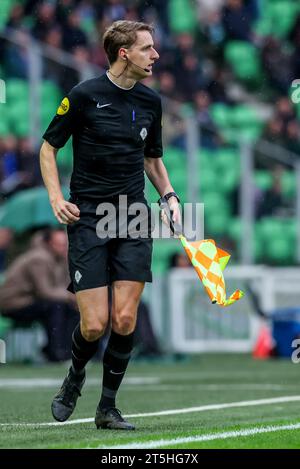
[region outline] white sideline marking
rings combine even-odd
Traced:
[[[206,383],[204,384],[197,384],[193,385],[193,389],[208,391],[237,390],[267,390],[276,391],[290,389],[298,386],[296,385],[284,385],[277,383],[238,383],[228,384]],[[6,389],[21,388],[22,390],[36,388],[46,388],[59,387],[61,384],[61,379],[53,378],[5,378],[0,380],[0,389]],[[157,377],[146,377],[132,376],[124,378],[123,383],[127,386],[146,385],[148,391],[181,391],[185,389],[185,385],[181,384],[163,384],[161,378]],[[88,378],[86,382],[85,386],[99,386],[101,380],[97,378]],[[139,389],[135,388],[136,391],[144,391],[143,387]],[[152,387],[148,385],[156,385]]]
[[[62,382],[62,379],[44,378],[22,378],[18,379],[1,379],[0,384],[0,388],[26,388],[28,389],[40,387],[53,387],[60,386]],[[123,384],[132,385],[138,385],[159,384],[161,380],[156,377],[136,377],[132,376],[123,379]],[[101,383],[100,379],[93,378],[89,378],[86,383],[86,385],[99,385]]]
[[[125,418],[140,418],[156,416],[174,415],[206,411],[211,410],[217,410],[231,408],[254,406],[273,404],[279,403],[300,401],[300,395],[296,396],[285,396],[273,398],[269,398],[247,401],[243,401],[219,404],[213,404],[196,407],[185,408],[181,409],[175,409],[153,412],[133,414],[124,415]],[[70,420],[65,422],[21,423],[0,423],[0,426],[21,426],[30,427],[53,426],[71,425],[72,424],[93,422],[95,418],[85,418],[83,419]]]
[[[111,449],[148,449],[157,448],[174,445],[195,442],[201,442],[222,439],[234,438],[246,436],[251,436],[264,433],[274,432],[286,430],[293,430],[300,429],[300,423],[296,423],[298,424],[293,424],[277,426],[255,427],[242,430],[232,431],[227,432],[206,434],[202,435],[198,435],[187,437],[177,438],[166,440],[154,440],[146,442],[134,442],[122,445],[112,446],[109,447]],[[95,449],[102,449],[109,448],[103,446],[99,446]]]

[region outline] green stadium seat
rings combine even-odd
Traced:
[[[193,32],[197,24],[197,18],[195,8],[192,2],[188,0],[170,0],[168,6],[168,12],[170,28],[172,32],[176,33],[189,32]]]
[[[240,158],[239,154],[235,149],[229,148],[221,148],[216,151],[215,156],[215,167],[218,172],[219,175],[224,174],[222,173],[228,169],[232,169],[233,170],[237,167],[239,171],[240,165]]]
[[[171,257],[174,253],[178,253],[183,252],[183,249],[180,240],[172,239],[158,239],[154,240],[153,247],[153,272],[157,274],[166,273],[169,269]]]
[[[0,17],[0,30],[4,27],[7,21],[11,10],[14,4],[17,3],[16,0],[1,0]]]
[[[223,192],[224,195],[229,193],[233,191],[233,190],[237,188],[240,182],[240,171],[239,167],[231,167],[233,168],[229,168],[223,172],[222,176],[219,181],[219,190]]]
[[[229,200],[223,196],[220,192],[215,190],[210,192],[205,192],[202,198],[202,202],[204,203],[204,212],[205,218],[214,215],[212,214],[225,213],[229,218],[230,213],[230,209],[231,209]]]
[[[257,235],[261,238],[262,242],[267,244],[273,236],[275,237],[280,236],[278,237],[282,236],[282,224],[281,220],[276,218],[270,217],[264,217],[259,221],[257,223]]]
[[[168,169],[168,171],[172,170],[172,168],[180,168],[180,170],[185,171],[187,170],[187,159],[186,155],[184,151],[175,147],[166,147],[164,150],[164,156],[163,156],[165,164]]]
[[[12,132],[19,136],[28,135],[29,131],[30,121],[29,108],[28,104],[24,101],[16,101],[14,105],[7,107],[7,116],[10,128]]]
[[[17,103],[15,102],[25,101],[28,105],[29,101],[29,88],[28,83],[26,80],[18,79],[8,79],[6,83],[7,103],[15,105]]]
[[[231,123],[237,127],[252,126],[256,126],[261,120],[261,119],[257,112],[254,108],[247,105],[238,105],[234,107],[233,106],[231,113]]]
[[[215,236],[219,236],[223,235],[227,232],[228,228],[228,224],[230,220],[230,218],[227,213],[223,212],[224,211],[220,211],[218,212],[214,212],[208,213],[205,217],[205,223],[204,227],[205,231],[205,238],[214,238]]]
[[[226,61],[230,64],[236,76],[243,81],[259,84],[262,74],[261,69],[261,65],[258,51],[253,45],[245,41],[229,41],[225,47],[225,57]]]
[[[207,148],[202,148],[198,150],[197,157],[197,163],[198,171],[200,171],[199,175],[200,174],[202,170],[211,169],[214,165],[215,151],[206,149]]]
[[[282,175],[281,181],[281,185],[283,194],[285,197],[290,199],[295,197],[296,193],[296,173],[292,171],[285,171]]]
[[[216,185],[218,182],[217,174],[211,164],[210,167],[205,167],[207,168],[200,169],[199,176],[199,182],[201,199],[203,199],[204,195],[204,194],[209,193],[214,190],[215,190]]]
[[[280,38],[286,37],[290,31],[295,21],[298,11],[299,13],[300,7],[299,2],[295,1],[281,0],[273,0],[272,2],[268,2],[267,10],[266,10],[265,14],[269,19],[271,26],[271,33],[276,36]]]
[[[0,122],[0,138],[7,136],[10,132],[9,131],[9,123],[7,118],[6,117],[6,113],[2,113],[1,115]]]
[[[236,243],[240,241],[242,234],[242,223],[240,217],[231,217],[228,222],[227,231],[228,236],[234,241],[236,242]]]
[[[282,232],[280,236],[273,236],[265,246],[266,254],[268,260],[272,263],[283,265],[289,265],[290,263],[295,261],[295,244],[290,242],[290,240],[283,236]]]
[[[59,149],[58,155],[57,158],[57,163],[59,168],[62,172],[65,175],[69,174],[70,176],[73,166],[73,157],[72,142],[70,138],[67,143],[63,148]]]
[[[220,103],[215,103],[217,104],[212,104],[210,107],[211,116],[213,120],[217,126],[223,128],[227,128],[231,126],[231,119],[232,115],[231,108],[227,105]]]
[[[263,191],[265,191],[271,188],[273,181],[273,177],[271,172],[267,170],[255,170],[254,175],[254,179],[256,187],[257,187]]]
[[[54,83],[53,82],[48,80],[44,80],[41,85],[40,96],[42,105],[45,102],[52,102],[55,109],[57,109],[62,98],[62,92],[58,86]]]

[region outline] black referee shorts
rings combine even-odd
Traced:
[[[97,226],[102,217],[96,214],[98,203],[85,200],[71,199],[70,201],[76,204],[80,210],[80,220],[77,222],[67,227],[69,243],[69,251],[68,255],[71,284],[68,289],[73,292],[105,286],[109,285],[118,280],[126,280],[144,282],[152,282],[152,277],[151,266],[153,241],[151,237],[151,211],[145,199],[138,201],[144,204],[147,209],[148,224],[149,228],[147,237],[131,238],[133,237],[120,238],[118,229],[117,232],[117,237],[99,237],[99,230],[97,231]],[[114,199],[113,203],[116,208],[116,226],[118,226],[119,216],[119,210],[117,202]],[[128,217],[128,223],[130,223],[132,217]]]

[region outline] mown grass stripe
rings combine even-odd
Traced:
[[[125,418],[140,418],[171,415],[176,415],[190,413],[224,409],[233,408],[253,406],[266,405],[281,403],[284,403],[300,401],[300,395],[294,396],[284,396],[272,398],[268,398],[253,400],[235,402],[219,404],[211,404],[202,406],[177,409],[173,409],[161,411],[142,413],[124,415]],[[92,422],[95,418],[85,418],[83,419],[77,419],[64,422],[53,422],[31,423],[0,423],[0,426],[10,426],[17,427],[21,426],[30,427],[53,426],[60,426]]]
[[[213,433],[201,435],[198,435],[180,438],[154,440],[146,442],[133,442],[126,444],[113,446],[109,446],[110,449],[152,449],[178,445],[179,444],[186,444],[196,442],[202,442],[223,439],[235,438],[248,436],[252,436],[260,434],[280,431],[300,429],[300,423],[287,425],[275,426],[257,427],[240,430],[217,433]],[[99,446],[95,449],[105,449],[109,447]]]

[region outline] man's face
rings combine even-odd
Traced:
[[[152,75],[152,66],[155,61],[159,58],[159,54],[157,52],[154,48],[153,38],[149,31],[137,31],[137,39],[135,43],[128,49],[126,49],[126,54],[128,58],[128,70],[133,79],[134,78],[138,80]]]

